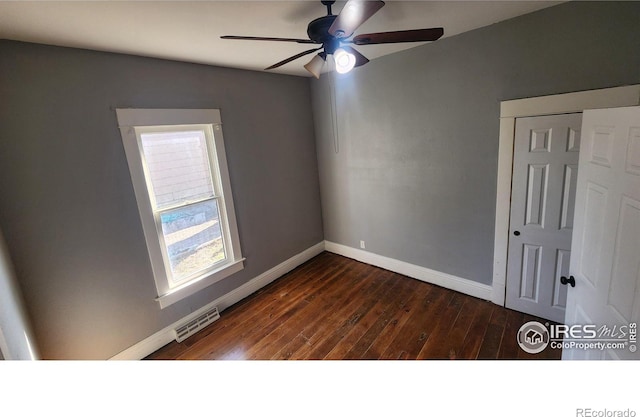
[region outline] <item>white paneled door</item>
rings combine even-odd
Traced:
[[[563,359],[640,359],[635,342],[635,328],[640,317],[640,107],[628,107],[620,109],[585,110],[582,128],[582,146],[579,164],[580,173],[578,177],[576,198],[575,229],[572,242],[573,252],[570,265],[570,276],[575,282],[575,287],[569,289],[565,323],[579,330],[582,325],[595,326],[596,337],[606,343],[625,341],[624,345],[611,345],[585,349],[584,332],[575,332],[575,347],[563,348]]]
[[[561,276],[568,276],[571,248],[576,184],[581,137],[580,130],[582,113],[520,118],[516,118],[513,166],[512,191],[506,285],[506,307],[557,322],[564,322],[567,291],[567,286],[561,283]]]

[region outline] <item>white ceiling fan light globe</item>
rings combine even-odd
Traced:
[[[322,54],[317,54],[311,61],[303,67],[312,74],[315,78],[319,79],[322,70],[325,63],[325,59]]]
[[[341,48],[338,48],[334,53],[334,59],[336,67],[336,71],[341,74],[346,73],[350,71],[354,68],[356,63],[356,59],[354,55],[348,52]]]

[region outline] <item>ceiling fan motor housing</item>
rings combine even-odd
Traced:
[[[316,43],[324,45],[325,52],[328,54],[333,54],[336,49],[340,46],[338,39],[331,35],[328,31],[337,16],[333,15],[328,15],[316,19],[309,23],[307,31],[309,38]]]
[[[310,39],[318,43],[322,43],[334,37],[327,32],[333,23],[337,16],[335,15],[329,15],[320,17],[310,22],[307,29],[307,33]]]

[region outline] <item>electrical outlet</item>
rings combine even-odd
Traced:
[[[365,249],[365,242],[366,241],[362,240],[360,242],[360,247],[361,249]]]

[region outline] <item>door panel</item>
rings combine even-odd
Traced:
[[[587,181],[585,193],[584,217],[585,219],[583,227],[583,237],[580,243],[580,247],[579,254],[581,261],[578,268],[580,272],[588,281],[592,286],[596,285],[598,276],[597,271],[599,264],[599,256],[601,252],[604,223],[604,216],[608,191],[606,188]]]
[[[540,264],[542,252],[542,247],[533,245],[525,244],[523,247],[523,255],[520,282],[520,298],[536,301],[538,294],[538,287],[540,271]]]
[[[639,319],[640,307],[640,179],[638,141],[640,129],[640,107],[593,110],[585,111],[582,129],[583,153],[580,158],[576,197],[576,207],[573,238],[574,255],[570,263],[570,269],[575,279],[575,288],[568,288],[566,325],[595,324],[598,328],[602,326],[626,328],[628,333]],[[625,348],[597,350],[563,349],[563,359],[640,359],[640,353],[629,337]]]
[[[573,225],[573,219],[575,208],[575,190],[577,178],[577,174],[578,164],[569,164],[565,166],[563,181],[563,190],[561,206],[560,229],[572,229]]]
[[[506,307],[555,321],[563,321],[566,301],[566,288],[560,284],[560,276],[568,271],[575,204],[575,192],[580,144],[581,113],[560,115],[522,118],[516,120],[510,225],[510,235],[507,268],[507,282]]]
[[[567,287],[561,283],[561,276],[568,277],[570,268],[570,251],[568,250],[558,249],[556,256],[556,268],[554,278],[554,291],[552,303],[553,306],[563,309],[566,307]]]
[[[567,143],[567,152],[579,152],[580,148],[580,131],[570,127],[569,130],[569,137]]]
[[[630,130],[629,145],[629,149],[627,155],[626,168],[626,172],[632,174],[640,176],[640,128],[634,128]]]
[[[628,322],[632,321],[632,311],[636,300],[635,293],[638,279],[635,275],[639,273],[637,256],[640,245],[640,202],[623,195],[617,232],[618,238],[616,242],[611,280],[607,302],[610,307]]]
[[[529,174],[527,180],[527,188],[526,219],[525,225],[533,225],[543,227],[543,219],[545,206],[545,202],[547,195],[547,175],[548,165],[531,164],[533,165],[529,165]]]

